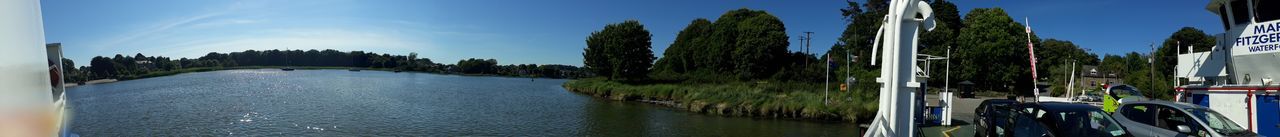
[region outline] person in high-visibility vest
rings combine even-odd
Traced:
[[[1124,103],[1120,99],[1130,98],[1138,100],[1146,100],[1147,98],[1141,94],[1141,92],[1136,88],[1132,86],[1124,85],[1104,85],[1104,93],[1107,95],[1103,95],[1103,109],[1105,112],[1114,113],[1118,106]]]
[[[1118,106],[1118,99],[1112,96],[1111,91],[1108,89],[1110,85],[1103,85],[1101,90],[1104,92],[1103,97],[1103,111],[1110,113],[1114,113]]]

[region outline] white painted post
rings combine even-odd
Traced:
[[[915,125],[913,115],[920,112],[915,112],[916,103],[914,97],[922,85],[917,81],[915,73],[916,64],[918,29],[922,22],[927,30],[932,30],[935,24],[932,19],[932,11],[928,3],[917,0],[895,0],[890,2],[889,12],[882,21],[882,25],[878,31],[873,52],[873,60],[876,52],[884,52],[886,56],[881,59],[881,76],[875,80],[882,84],[880,91],[879,109],[876,117],[865,137],[890,137],[899,136],[908,137],[915,136]],[[883,51],[879,49],[880,40],[887,42]],[[914,18],[917,13],[921,14],[923,18]],[[873,65],[877,61],[872,61]],[[882,40],[880,36],[884,36]]]
[[[943,125],[950,126],[952,121],[953,105],[953,101],[954,99],[953,94],[950,90],[949,85],[949,75],[951,48],[949,45],[946,52],[946,64],[944,80],[944,91],[943,93],[944,95],[940,97],[943,98],[943,102],[944,108],[942,113],[943,115]]]

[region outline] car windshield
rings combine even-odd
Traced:
[[[1061,112],[1057,113],[1060,121],[1056,129],[1063,131],[1058,133],[1069,134],[1066,136],[1084,136],[1095,137],[1099,136],[1106,137],[1127,136],[1128,133],[1108,114],[1100,110],[1089,110],[1085,111],[1079,111]]]
[[[1218,113],[1212,110],[1201,108],[1191,108],[1186,110],[1192,113],[1196,117],[1202,120],[1207,124],[1209,128],[1212,128],[1215,132],[1226,135],[1233,135],[1240,134],[1249,133],[1249,131],[1241,127],[1234,122]]]
[[[1118,86],[1111,89],[1111,94],[1118,99],[1127,97],[1132,96],[1143,96],[1138,90],[1131,86]]]

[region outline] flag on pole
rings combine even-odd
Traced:
[[[1032,33],[1030,26],[1026,26],[1026,32],[1028,36],[1028,47],[1031,70],[1033,78],[1034,79],[1038,79],[1038,74],[1037,76],[1036,68],[1037,60],[1035,56],[1034,47],[1032,41],[1030,40],[1030,36]]]
[[[1040,92],[1038,85],[1038,75],[1036,67],[1036,59],[1034,51],[1034,46],[1031,39],[1031,35],[1032,33],[1031,28],[1029,25],[1029,19],[1026,19],[1027,24],[1025,30],[1027,37],[1029,57],[1029,60],[1031,68],[1031,72],[1033,80],[1032,79],[1033,94],[1033,98],[1035,102],[1039,102]]]

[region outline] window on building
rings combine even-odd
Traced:
[[[1256,8],[1259,7],[1275,7],[1280,6],[1280,1],[1270,0],[1255,0],[1254,7],[1255,7],[1254,12],[1258,21],[1261,22],[1270,21],[1280,19],[1280,8]]]
[[[1232,13],[1231,12],[1233,19],[1234,17],[1234,24],[1244,24],[1251,23],[1251,21],[1248,14],[1248,10],[1247,1],[1249,0],[1235,0],[1230,2],[1231,9]]]

